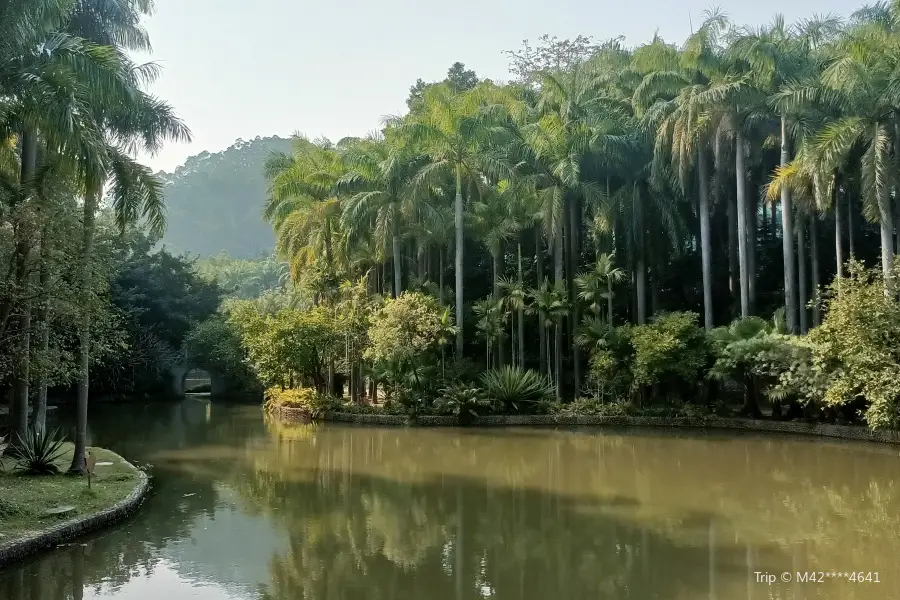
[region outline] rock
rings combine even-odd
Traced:
[[[45,515],[51,516],[55,516],[62,515],[75,511],[77,507],[72,505],[68,505],[66,506],[60,506],[49,509],[44,512]]]

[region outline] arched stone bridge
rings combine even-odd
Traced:
[[[174,394],[178,396],[183,396],[186,391],[186,381],[190,373],[196,371],[201,371],[207,374],[210,380],[210,396],[223,395],[226,391],[226,387],[224,377],[217,373],[210,371],[189,363],[182,363],[170,369],[171,388]]]

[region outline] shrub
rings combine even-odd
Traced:
[[[302,409],[309,419],[321,419],[325,413],[338,407],[339,402],[333,398],[310,388],[296,388],[283,390],[277,387],[267,389],[265,396],[265,408],[268,413],[282,406],[291,408]]]
[[[542,405],[549,399],[553,392],[552,387],[544,376],[534,371],[506,366],[499,369],[495,369],[482,374],[481,381],[487,396],[494,404],[497,412],[528,413],[538,412]]]
[[[634,352],[634,358],[632,366],[633,386],[637,388],[663,383],[677,386],[698,381],[701,373],[707,364],[709,350],[703,330],[698,327],[698,314],[687,312],[660,313],[654,317],[650,324],[632,327],[629,336]]]
[[[16,448],[17,454],[17,460],[16,471],[28,475],[53,475],[58,474],[60,470],[56,462],[62,457],[65,451],[57,429],[51,432],[41,432],[31,427]]]
[[[583,325],[580,337],[582,344],[590,350],[588,381],[597,401],[611,402],[627,398],[632,384],[631,365],[634,352],[629,340],[631,330],[630,326],[614,327],[599,323],[594,319],[588,319]]]
[[[435,402],[435,409],[440,414],[455,416],[461,425],[469,424],[472,419],[489,411],[490,403],[486,398],[484,392],[479,388],[461,384],[457,384],[441,390],[441,395]]]
[[[629,415],[632,411],[631,404],[624,400],[620,400],[611,402],[604,402],[595,398],[583,397],[570,403],[557,405],[551,410],[551,414],[570,417],[577,416],[624,416]]]
[[[900,424],[900,307],[897,296],[900,291],[900,261],[895,265],[893,275],[886,285],[879,271],[864,269],[859,263],[851,262],[849,269],[850,277],[837,280],[831,284],[825,297],[826,317],[821,325],[809,333],[814,371],[830,374],[822,400],[827,406],[846,406],[863,396],[868,404],[863,416],[871,428],[898,428]]]

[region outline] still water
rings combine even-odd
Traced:
[[[310,600],[635,599],[639,600],[900,599],[900,456],[896,448],[774,437],[644,431],[397,429],[327,425],[287,426],[265,421],[258,407],[234,406],[187,398],[182,404],[105,407],[91,415],[90,444],[107,446],[152,469],[155,490],[136,517],[123,525],[0,571],[0,600],[114,599],[119,600]],[[852,582],[831,572],[873,574],[871,582]],[[821,583],[797,582],[797,573],[822,572]]]

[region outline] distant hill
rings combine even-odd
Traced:
[[[291,140],[277,137],[257,138],[250,141],[238,140],[226,150],[216,153],[204,152],[190,158],[173,173],[159,173],[165,184],[168,226],[163,242],[173,250],[208,257],[224,251],[234,258],[249,258],[263,253],[268,254],[275,245],[271,228],[261,217],[267,186],[263,172],[264,163],[271,152],[290,152]]]

